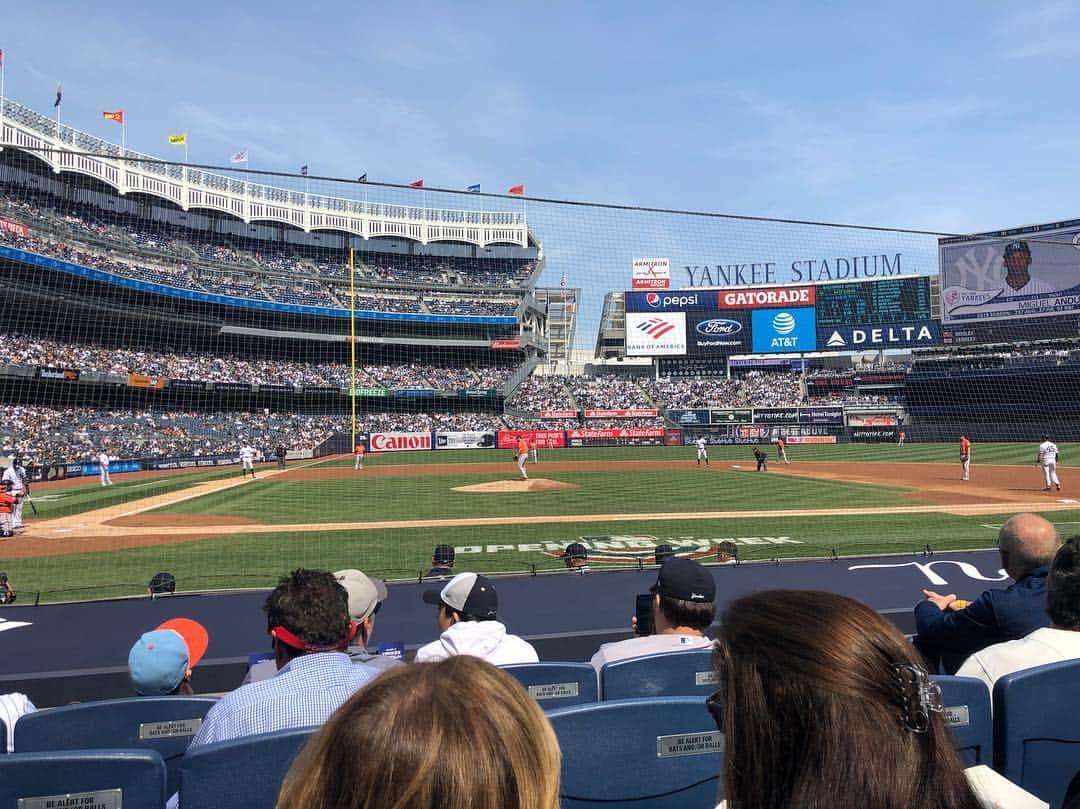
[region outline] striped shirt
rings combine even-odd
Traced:
[[[289,729],[322,725],[336,709],[380,672],[367,665],[353,663],[347,654],[336,652],[306,654],[295,658],[270,679],[245,685],[226,695],[209,710],[190,748],[251,735]]]
[[[26,695],[16,692],[4,694],[0,694],[0,719],[6,728],[7,737],[4,742],[8,752],[14,752],[14,730],[17,720],[23,715],[35,712],[36,708]]]

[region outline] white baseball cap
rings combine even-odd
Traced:
[[[350,617],[357,622],[363,621],[374,613],[378,605],[388,597],[388,589],[383,581],[369,577],[361,571],[354,569],[346,569],[333,573],[334,577],[345,589],[348,595],[348,609]]]

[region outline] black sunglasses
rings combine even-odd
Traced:
[[[718,689],[706,699],[705,704],[716,725],[718,730],[724,732],[723,719],[723,710],[721,693]]]

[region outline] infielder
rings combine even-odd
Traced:
[[[354,448],[355,459],[354,470],[363,470],[364,458],[366,448],[363,442],[357,442]]]
[[[703,459],[704,459],[706,468],[709,464],[705,438],[701,436],[694,441],[697,451],[697,466],[700,467]]]
[[[98,460],[101,480],[101,484],[103,487],[113,485],[109,473],[109,464],[110,460],[107,452],[103,449],[99,454],[97,460]]]
[[[527,440],[523,437],[519,437],[517,441],[517,463],[520,474],[522,480],[528,480],[528,476],[525,467],[528,457],[529,450]]]
[[[1051,491],[1051,484],[1055,485],[1058,492],[1062,489],[1056,470],[1056,466],[1059,455],[1058,447],[1047,436],[1043,436],[1043,440],[1038,449],[1038,461],[1042,467],[1045,482],[1044,491]]]
[[[529,442],[529,446],[531,454],[532,462],[534,464],[538,463],[537,451],[538,447],[536,439],[532,438]]]
[[[241,448],[239,453],[242,466],[242,477],[245,477],[250,470],[252,480],[255,480],[255,472],[253,464],[255,456],[255,450],[250,445],[246,445]]]
[[[960,440],[960,461],[962,469],[962,481],[969,481],[969,471],[971,447],[971,442],[965,435],[961,435]]]
[[[785,465],[790,463],[786,455],[786,443],[782,436],[778,437],[776,442],[777,450],[777,462],[782,461]]]

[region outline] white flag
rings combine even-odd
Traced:
[[[234,164],[239,163],[244,163],[248,162],[248,151],[244,150],[236,153],[230,158],[230,162]]]

